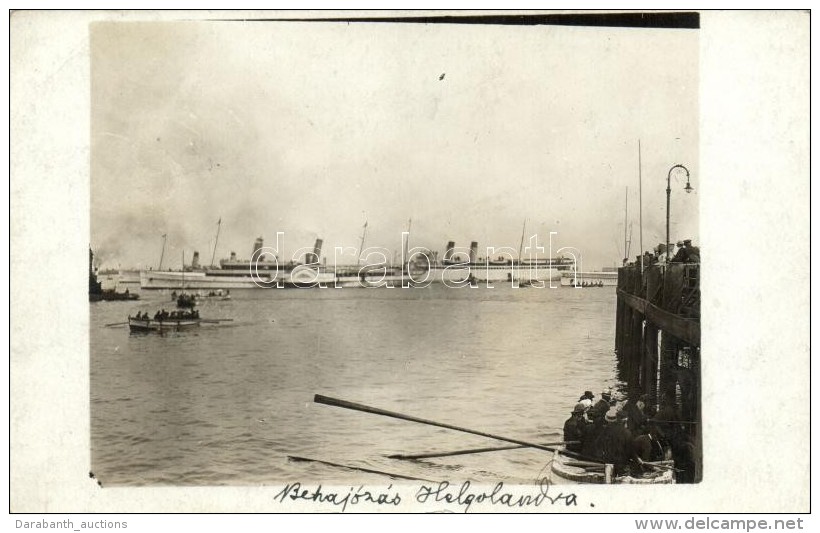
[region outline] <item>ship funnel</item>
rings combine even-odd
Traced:
[[[444,255],[443,259],[444,261],[448,261],[452,259],[453,250],[455,245],[454,241],[449,241],[447,244]]]
[[[236,261],[236,252],[232,251],[230,254],[230,261]]]
[[[255,241],[251,257],[251,261],[254,262],[258,260],[261,254],[261,250],[263,247],[263,242],[264,242],[262,237],[258,237]]]
[[[471,264],[475,264],[477,260],[478,244],[478,242],[474,241],[472,241],[470,246],[469,261]]]
[[[199,252],[194,250],[191,266],[192,269],[198,269],[200,265],[199,264]]]
[[[321,253],[322,243],[323,245],[323,239],[317,238],[314,245],[314,251],[310,252],[305,255],[305,264],[318,264]]]

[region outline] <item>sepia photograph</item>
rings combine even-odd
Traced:
[[[91,470],[102,485],[275,483],[291,478],[344,482],[378,479],[530,483],[547,478],[553,483],[695,483],[700,475],[699,396],[698,82],[696,15],[679,14],[679,28],[558,26],[524,18],[524,27],[490,16],[473,24],[396,21],[228,21],[91,24],[91,317]]]
[[[701,279],[727,260],[714,207],[703,195],[726,177],[703,171],[703,20],[698,12],[330,12],[176,13],[104,13],[87,19],[87,188],[81,215],[87,219],[87,248],[70,251],[88,278],[87,311],[78,311],[86,340],[77,346],[87,366],[86,410],[86,489],[120,497],[133,491],[262,490],[264,503],[181,503],[173,510],[151,498],[102,508],[108,512],[477,512],[527,513],[668,511],[676,506],[649,503],[723,478],[726,455],[707,444],[725,436],[704,413],[730,371],[716,364],[717,349],[701,348]],[[719,296],[704,290],[704,332],[720,327]],[[632,500],[623,507],[606,506],[608,498]]]

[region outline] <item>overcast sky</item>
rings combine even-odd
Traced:
[[[412,217],[411,245],[442,251],[447,240],[518,249],[523,222],[546,243],[550,231],[558,232],[553,245],[579,248],[586,269],[618,264],[623,253],[625,188],[629,186],[629,214],[633,238],[631,256],[638,255],[638,138],[642,145],[644,249],[665,240],[667,171],[678,162],[690,170],[695,193],[684,194],[685,173],[673,173],[671,240],[698,238],[698,30],[664,30],[460,25],[224,22],[108,23],[92,24],[92,246],[105,266],[157,267],[163,234],[168,234],[165,266],[178,268],[183,248],[187,258],[196,249],[209,263],[218,219],[223,221],[216,258],[235,252],[242,258],[249,257],[254,238],[262,236],[271,244],[277,231],[285,232],[285,249],[290,253],[323,237],[327,256],[334,246],[357,246],[364,222],[368,220],[368,245],[400,250],[402,233]]]

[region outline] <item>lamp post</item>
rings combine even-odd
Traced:
[[[686,173],[687,182],[684,189],[686,193],[690,193],[694,190],[690,184],[690,175],[687,168],[680,164],[677,164],[670,168],[668,173],[666,195],[666,249],[667,265],[670,261],[670,250],[669,252],[670,244],[670,208],[671,186],[671,176],[673,171],[678,168],[683,169]]]

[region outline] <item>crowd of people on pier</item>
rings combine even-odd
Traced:
[[[691,239],[686,239],[670,245],[669,255],[665,251],[666,246],[662,244],[657,245],[653,251],[655,253],[645,252],[643,260],[644,266],[659,263],[664,265],[667,261],[670,263],[700,263],[700,251],[699,247],[693,245]],[[670,253],[674,250],[674,254]]]
[[[596,403],[594,394],[589,390],[580,396],[563,428],[567,450],[577,453],[588,459],[614,465],[616,475],[641,475],[654,469],[645,463],[672,459],[677,437],[678,420],[673,401],[666,401],[659,411],[649,418],[647,414],[646,395],[632,394],[624,401],[619,402],[609,388],[601,392],[601,397]]]
[[[686,239],[677,242],[669,244],[669,253],[667,253],[667,245],[663,243],[656,245],[652,252],[645,251],[643,257],[637,256],[635,262],[629,263],[627,259],[624,259],[624,265],[630,264],[631,265],[643,263],[644,267],[655,264],[678,263],[700,263],[700,251],[699,247],[693,245],[691,239]]]
[[[198,310],[181,310],[168,312],[164,308],[154,314],[153,319],[158,321],[173,320],[199,319],[200,318]],[[150,315],[147,313],[138,312],[135,317],[136,320],[140,320],[147,321],[151,319]]]

